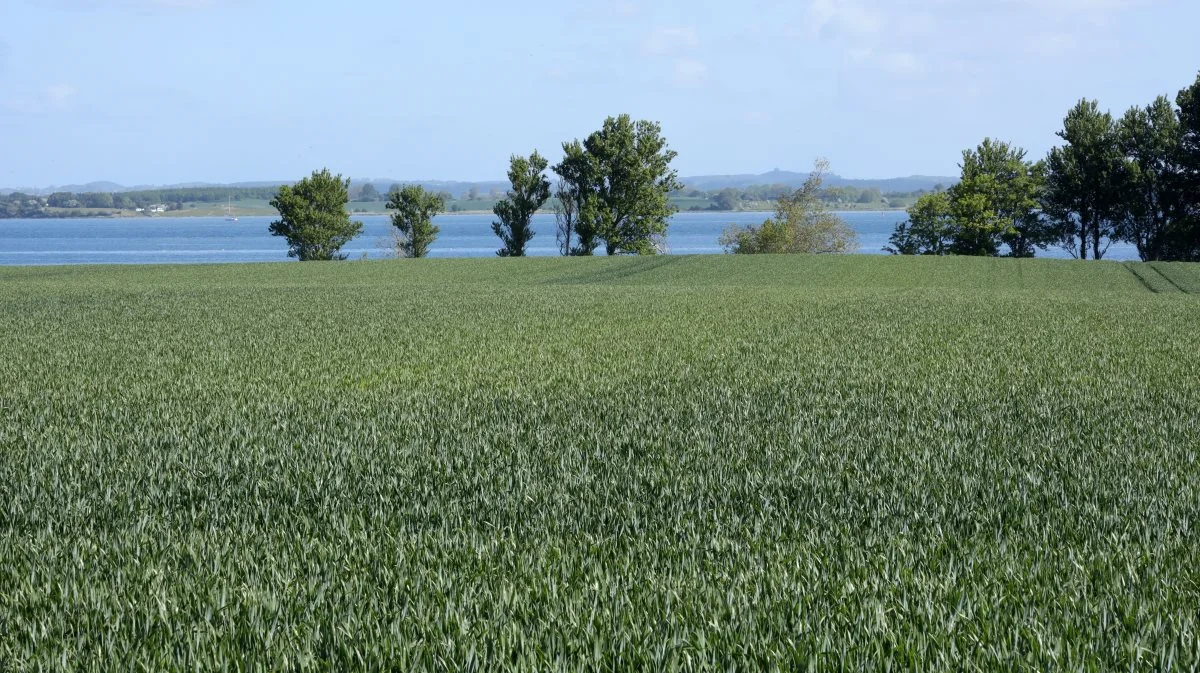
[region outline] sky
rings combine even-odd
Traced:
[[[1063,115],[1080,98],[1093,98],[1116,113],[1192,84],[1200,70],[1200,2],[1189,0],[564,0],[449,0],[419,3],[390,0],[0,0],[0,187],[44,187],[104,180],[130,185],[299,179],[322,166],[354,178],[476,181],[502,178],[510,155],[538,150],[555,162],[565,140],[585,137],[609,116],[623,113],[660,122],[682,176],[808,169],[816,157],[828,157],[834,173],[856,178],[957,174],[961,151],[988,137],[1011,141],[1038,158],[1055,144]]]

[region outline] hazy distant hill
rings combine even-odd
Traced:
[[[6,195],[15,191],[38,196],[45,196],[56,192],[85,193],[115,193],[158,190],[202,188],[252,188],[273,187],[284,184],[294,184],[294,180],[274,180],[231,183],[190,182],[165,185],[145,185],[127,186],[109,182],[95,182],[78,185],[66,185],[37,188],[0,188],[0,195]],[[487,194],[494,189],[505,191],[510,187],[506,181],[463,182],[459,181],[372,179],[352,179],[352,188],[357,188],[368,183],[373,185],[381,192],[386,192],[393,184],[419,184],[429,190],[450,192],[456,198],[466,194],[473,188],[483,194]]]
[[[219,187],[238,188],[271,187],[295,181],[275,180],[277,181],[261,181],[226,184],[216,183],[194,182],[165,185],[143,185],[127,186],[105,181],[92,182],[84,184],[53,186],[40,188],[0,188],[0,195],[8,194],[17,191],[32,195],[44,196],[57,192],[66,192],[78,194],[85,193],[116,193],[138,191]]]
[[[295,181],[278,180],[245,182],[226,184],[195,182],[166,185],[149,185],[125,186],[110,182],[94,182],[81,185],[67,185],[42,188],[0,188],[0,195],[18,191],[34,195],[46,195],[56,192],[87,193],[92,192],[121,192],[166,189],[207,188],[256,188],[290,184]],[[783,184],[798,188],[808,177],[809,173],[774,170],[766,173],[755,175],[694,176],[681,178],[681,182],[689,187],[709,191],[730,187],[743,188],[755,185]],[[826,177],[826,186],[850,186],[860,188],[877,188],[883,192],[909,192],[932,189],[937,185],[948,186],[957,182],[956,178],[937,176],[916,176],[882,179],[848,179],[834,174]],[[448,192],[457,198],[466,194],[473,188],[482,194],[487,194],[493,190],[506,191],[510,185],[503,180],[473,182],[437,180],[406,180],[371,178],[352,179],[354,188],[370,182],[381,192],[385,192],[394,184],[419,184],[430,190]]]
[[[685,177],[680,180],[687,186],[708,191],[722,189],[730,187],[743,188],[755,185],[783,184],[794,187],[800,186],[809,177],[809,173],[774,170],[766,173],[755,175],[748,174],[738,175]],[[936,185],[949,186],[957,182],[957,178],[941,176],[915,176],[881,179],[851,179],[829,174],[825,179],[825,186],[837,187],[846,186],[866,189],[877,188],[884,192],[911,192],[919,190],[932,190]]]
[[[45,188],[6,188],[0,189],[0,194],[7,194],[16,191],[33,195],[46,195],[56,192],[87,193],[131,191],[135,188],[127,188],[116,183],[100,181],[79,185],[54,186]]]

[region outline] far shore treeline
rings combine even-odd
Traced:
[[[19,191],[0,193],[0,219],[38,219],[106,217],[136,215],[156,205],[164,206],[162,215],[192,215],[208,206],[218,209],[231,203],[235,211],[259,213],[278,193],[279,185],[246,187],[236,186],[191,187],[85,192],[56,191],[50,194],[32,194]],[[704,189],[686,185],[670,194],[671,201],[680,211],[706,212],[760,211],[773,209],[778,199],[794,190],[792,183],[765,182],[746,186]],[[838,210],[902,210],[912,205],[920,196],[939,189],[929,179],[930,188],[884,191],[879,186],[826,185],[818,196],[829,206]],[[489,212],[504,195],[503,188],[492,185],[499,183],[463,183],[450,186],[425,187],[443,198],[447,213]],[[404,183],[354,180],[349,185],[350,209],[357,214],[380,214],[376,209],[385,203],[390,192],[401,187]],[[551,212],[558,200],[552,195],[542,212]],[[885,183],[889,181],[862,181]]]
[[[0,218],[23,218],[34,219],[46,217],[98,216],[110,215],[114,211],[144,209],[161,204],[166,211],[181,210],[184,203],[225,204],[229,201],[256,200],[268,200],[276,197],[278,186],[265,187],[206,187],[139,190],[120,192],[55,192],[46,196],[37,196],[14,191],[0,199]]]

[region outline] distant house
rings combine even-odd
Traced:
[[[163,204],[154,204],[147,207],[145,211],[152,213],[163,213],[167,212],[167,205]]]

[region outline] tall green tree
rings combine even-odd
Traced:
[[[1097,101],[1083,99],[1068,113],[1058,134],[1065,141],[1063,146],[1052,149],[1046,161],[1047,185],[1043,200],[1043,210],[1051,219],[1059,245],[1080,259],[1102,259],[1116,232],[1121,213],[1123,185],[1126,163],[1119,146],[1116,123],[1110,113],[1100,111]]]
[[[1033,257],[1036,249],[1050,244],[1054,238],[1053,232],[1040,215],[1040,200],[1045,188],[1045,168],[1042,162],[1034,163],[1026,160],[1026,151],[1007,143],[986,138],[976,149],[964,151],[960,182],[951,188],[949,195],[956,228],[951,250],[952,254],[998,256],[1002,246],[1007,246],[1011,257]]]
[[[593,187],[597,180],[595,176],[596,166],[580,141],[575,140],[563,144],[564,158],[553,169],[560,179],[556,195],[563,213],[559,217],[560,232],[564,235],[567,254],[578,256],[591,256],[601,243],[597,220],[593,217],[585,218],[583,214],[585,204],[593,192]],[[572,235],[579,243],[572,245]],[[565,222],[563,216],[569,217]]]
[[[440,228],[433,223],[433,217],[445,209],[445,200],[441,195],[429,192],[419,185],[407,185],[389,192],[386,208],[395,212],[391,214],[391,221],[397,231],[396,246],[397,253],[402,257],[419,258],[426,257],[431,246],[440,232]]]
[[[720,211],[735,211],[739,209],[741,198],[741,192],[734,188],[726,188],[719,191],[713,198],[713,209]]]
[[[368,182],[363,185],[360,190],[358,200],[361,202],[370,202],[377,201],[380,195],[376,187],[372,183]]]
[[[1180,236],[1184,249],[1192,252],[1185,258],[1195,261],[1200,261],[1200,74],[1191,86],[1180,91],[1176,99],[1180,129],[1180,145],[1178,158],[1179,164],[1182,207],[1185,219],[1181,223]]]
[[[110,209],[114,207],[114,197],[112,193],[102,192],[97,193],[87,193],[79,195],[79,199],[85,208],[95,208]]]
[[[508,177],[511,187],[506,197],[497,202],[492,210],[499,220],[492,223],[492,230],[504,245],[496,253],[502,257],[518,257],[525,256],[528,243],[534,236],[532,218],[550,197],[550,183],[544,174],[549,162],[535,150],[528,158],[515,155],[511,157]]]
[[[56,208],[66,208],[70,202],[77,200],[75,194],[68,192],[56,192],[51,194],[47,198],[48,206]]]
[[[658,123],[643,120],[633,121],[629,115],[607,118],[601,129],[588,136],[577,149],[574,143],[564,144],[564,160],[554,169],[564,181],[578,180],[582,199],[580,212],[581,236],[585,230],[594,230],[609,254],[655,254],[667,231],[670,217],[675,211],[668,194],[682,188],[677,172],[669,166],[678,154],[670,149]]]
[[[801,188],[780,196],[777,202],[775,217],[767,220],[761,226],[745,226],[732,225],[724,231],[719,241],[727,251],[737,254],[792,253],[824,254],[852,252],[857,249],[857,235],[840,217],[829,211],[822,197],[824,176],[828,170],[828,162],[819,160]]]
[[[1196,251],[1190,235],[1191,230],[1187,209],[1187,176],[1182,154],[1183,134],[1179,116],[1170,100],[1161,96],[1148,106],[1131,108],[1120,120],[1118,130],[1120,148],[1127,160],[1123,183],[1120,217],[1117,228],[1117,237],[1135,245],[1143,261],[1191,259]]]
[[[1026,161],[1026,151],[1005,142],[985,138],[977,147],[963,151],[960,181],[948,190],[922,195],[908,211],[910,221],[898,224],[885,250],[897,254],[910,254],[998,256],[1007,248],[1007,254],[1016,257],[1033,257],[1038,247],[1045,247],[1055,240],[1055,230],[1041,214],[1041,199],[1045,190],[1045,169],[1043,163]]]
[[[1194,186],[1200,186],[1200,75],[1198,75],[1196,81],[1190,86],[1180,91],[1176,99],[1181,130],[1181,161],[1185,168],[1188,178],[1197,182]]]
[[[346,259],[338,251],[362,231],[363,223],[352,220],[346,210],[349,199],[349,180],[333,174],[326,168],[301,180],[293,186],[282,185],[270,203],[280,214],[280,218],[269,225],[271,235],[286,237],[289,245],[289,255],[302,261],[333,260]]]
[[[922,196],[908,210],[909,221],[898,224],[889,239],[889,245],[883,250],[898,255],[945,255],[951,253],[957,229],[952,207],[950,193],[939,190]]]

